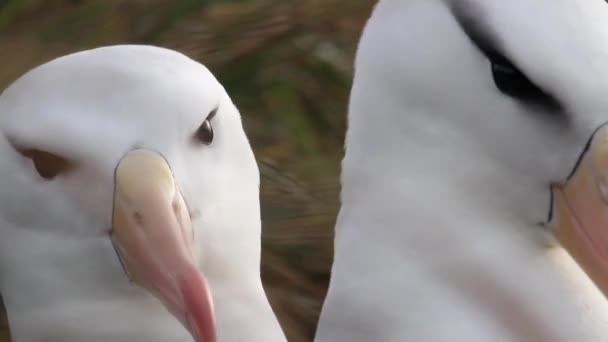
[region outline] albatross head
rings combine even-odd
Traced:
[[[280,340],[283,336],[266,298],[259,275],[260,249],[259,178],[255,159],[242,127],[239,112],[217,80],[205,67],[178,53],[160,48],[141,46],[118,46],[91,50],[56,59],[27,73],[4,91],[0,98],[0,290],[4,296],[13,338],[20,340],[104,341],[109,340],[149,341],[203,341]]]
[[[342,174],[342,206],[336,228],[335,260],[331,284],[319,327],[319,341],[365,340],[377,335],[379,340],[451,340],[466,336],[488,340],[508,336],[508,340],[546,340],[545,336],[594,336],[595,331],[606,337],[603,323],[608,315],[604,299],[585,285],[583,292],[574,284],[586,284],[572,266],[565,272],[556,260],[544,237],[555,236],[602,290],[608,291],[608,121],[608,3],[602,0],[584,1],[381,0],[364,30],[357,53]],[[431,322],[447,318],[453,325],[442,333]],[[381,287],[374,297],[368,293]]]

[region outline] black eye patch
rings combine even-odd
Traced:
[[[491,35],[491,31],[478,20],[474,8],[465,2],[458,2],[459,6],[452,6],[452,11],[458,23],[463,31],[477,48],[484,54],[490,64],[490,69],[496,88],[505,95],[518,100],[526,104],[543,107],[552,113],[562,113],[562,106],[556,98],[533,82],[529,77],[500,51],[499,45],[496,39]]]

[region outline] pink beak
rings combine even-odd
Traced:
[[[162,302],[169,312],[177,318],[191,334],[196,342],[216,342],[214,310],[210,290],[205,277],[198,268],[191,221],[187,206],[175,183],[172,172],[167,162],[160,154],[147,150],[140,149],[131,151],[124,156],[116,168],[113,215],[112,239],[122,263],[134,283],[148,290]]]
[[[587,148],[583,153],[570,178],[565,183],[552,186],[553,204],[552,202],[552,215],[549,224],[557,238],[594,282],[604,293],[608,295],[608,126],[602,126],[593,136]]]

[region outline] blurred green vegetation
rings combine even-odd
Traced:
[[[243,114],[245,126],[257,156],[262,176],[263,258],[262,272],[267,294],[291,342],[311,341],[329,277],[332,251],[333,226],[338,206],[338,176],[345,126],[345,115],[352,73],[353,57],[360,32],[376,0],[206,0],[90,0],[0,0],[0,90],[30,68],[61,55],[98,46],[129,43],[157,45],[175,49],[207,65],[224,85]]]

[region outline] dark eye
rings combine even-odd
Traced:
[[[42,179],[51,180],[58,176],[71,170],[74,166],[72,162],[65,158],[52,153],[37,149],[29,148],[21,148],[15,146],[16,151],[20,153],[22,156],[31,160],[35,169]]]
[[[497,88],[506,95],[526,101],[535,101],[550,102],[554,100],[541,89],[528,79],[528,77],[523,73],[507,59],[503,56],[494,52],[488,54],[489,62],[490,60],[493,78]]]
[[[461,2],[454,2],[452,9],[454,16],[465,34],[470,38],[472,42],[485,56],[490,63],[492,76],[497,89],[502,93],[526,104],[538,105],[550,108],[552,113],[561,112],[561,107],[559,102],[549,93],[545,91],[530,79],[510,60],[501,52],[499,41],[492,33],[490,29],[479,19],[481,17],[477,11],[471,9],[470,6],[458,5]]]
[[[213,127],[211,121],[217,112],[218,108],[216,108],[210,112],[207,117],[201,125],[196,132],[195,137],[198,141],[207,145],[211,144],[213,142],[214,134]]]

